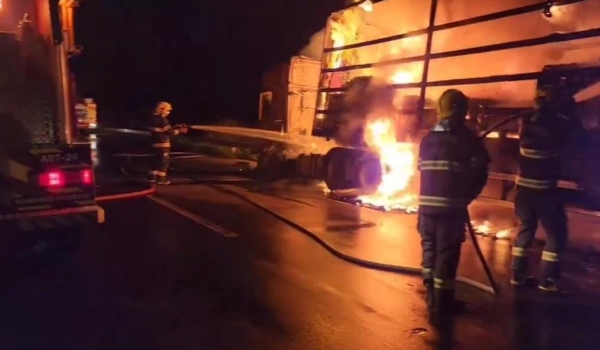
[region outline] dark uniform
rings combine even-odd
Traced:
[[[151,119],[150,125],[149,129],[151,133],[151,138],[153,154],[153,160],[149,174],[149,182],[158,182],[158,184],[167,184],[171,183],[167,179],[167,174],[170,158],[170,141],[171,137],[180,134],[182,128],[178,127],[172,127],[167,117],[171,110],[171,105],[165,102],[162,102],[158,104],[155,112]]]
[[[469,99],[461,92],[453,89],[443,93],[439,100],[440,120],[429,134],[423,138],[420,146],[418,167],[421,173],[421,180],[419,202],[418,230],[421,236],[423,258],[422,263],[424,283],[427,289],[427,303],[435,312],[452,312],[457,304],[454,298],[455,279],[461,252],[461,246],[464,241],[468,206],[480,193],[487,180],[487,166],[489,162],[489,156],[482,142],[464,123]]]
[[[565,143],[571,129],[570,120],[574,111],[575,102],[570,98],[565,101],[557,101],[550,88],[541,87],[537,90],[536,111],[522,121],[520,136],[520,153],[519,158],[520,174],[516,181],[517,193],[515,200],[515,212],[520,221],[519,231],[512,252],[513,259],[512,264],[513,274],[511,285],[525,285],[528,281],[528,256],[527,251],[533,243],[539,220],[547,235],[547,240],[542,255],[540,289],[553,292],[558,291],[557,282],[559,275],[559,258],[566,247],[568,233],[567,228],[567,220],[563,201],[558,191],[557,185],[559,178],[560,162],[559,153]]]

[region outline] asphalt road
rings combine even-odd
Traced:
[[[364,269],[339,260],[302,234],[270,216],[207,186],[193,185],[163,188],[156,201],[148,198],[105,204],[107,223],[98,229],[85,231],[79,251],[47,254],[40,258],[32,253],[4,259],[0,271],[0,341],[3,349],[278,349],[560,349],[598,349],[594,346],[596,323],[584,328],[584,321],[598,315],[593,305],[578,306],[525,298],[526,302],[493,302],[484,294],[460,288],[461,297],[469,300],[470,312],[464,316],[432,325],[425,311],[419,279]],[[566,310],[573,307],[578,310],[570,319]],[[521,313],[515,317],[513,305]]]
[[[480,292],[460,285],[459,296],[468,301],[469,311],[465,316],[432,322],[426,312],[419,278],[370,270],[339,260],[301,232],[231,196],[204,185],[181,185],[160,188],[157,197],[104,203],[107,222],[99,228],[84,230],[79,249],[37,252],[22,244],[11,255],[10,245],[17,242],[3,238],[0,259],[0,349],[12,350],[175,349],[399,349],[403,350],[438,349],[599,349],[600,303],[575,297],[565,298],[543,297],[536,292],[495,300]],[[115,151],[136,152],[144,148],[110,143],[110,148],[98,162],[109,164]],[[109,191],[112,185],[105,183],[100,189]]]

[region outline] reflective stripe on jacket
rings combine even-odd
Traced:
[[[148,128],[151,133],[152,147],[165,148],[170,147],[170,137],[179,134],[179,130],[172,127],[168,119],[159,115],[153,115],[151,119],[149,128]]]
[[[482,143],[476,135],[463,124],[451,124],[451,121],[445,120],[435,126],[433,130],[422,139],[419,152],[418,168],[421,174],[421,183],[419,195],[419,213],[443,213],[464,211],[473,199],[478,196],[487,180],[487,166],[489,162],[489,156]]]
[[[521,188],[540,190],[556,189],[560,174],[560,163],[559,152],[565,142],[569,132],[569,128],[563,115],[548,113],[545,114],[537,113],[523,120],[520,136],[520,148],[518,160],[519,164],[520,172],[515,183]]]

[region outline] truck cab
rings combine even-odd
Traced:
[[[69,97],[71,89],[67,63],[68,49],[65,38],[69,36],[63,25],[65,19],[76,3],[66,1],[33,0],[3,1],[3,6],[0,10],[0,22],[4,31],[0,32],[0,232],[14,232],[79,231],[84,227],[104,222],[104,211],[95,202],[95,181],[90,144],[73,143],[72,105]]]
[[[321,62],[305,56],[293,56],[289,62],[275,66],[263,75],[262,82],[262,90],[259,102],[259,120],[264,128],[294,134],[311,135],[317,99],[318,81],[319,74],[321,67]]]

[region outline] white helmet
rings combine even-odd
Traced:
[[[162,101],[156,104],[155,113],[157,114],[170,113],[172,110],[173,109],[171,104],[167,102]]]

